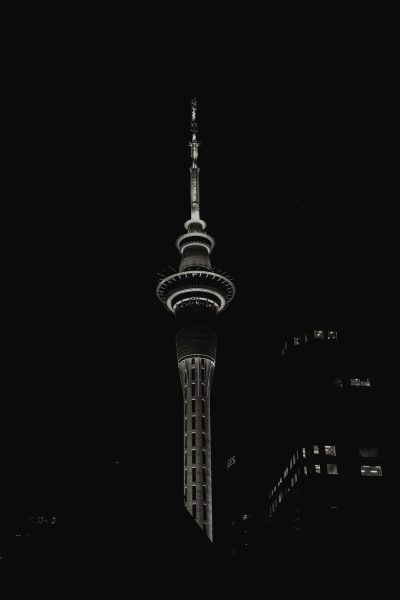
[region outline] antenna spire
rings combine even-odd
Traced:
[[[200,221],[200,210],[199,187],[199,168],[197,165],[199,143],[197,139],[198,126],[197,121],[197,99],[193,98],[191,102],[191,140],[189,144],[191,151],[192,164],[190,168],[190,181],[191,203],[191,221]]]

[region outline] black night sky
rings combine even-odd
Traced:
[[[380,236],[385,204],[392,196],[389,181],[394,162],[390,129],[393,107],[391,79],[378,60],[348,61],[342,54],[306,63],[297,58],[261,61],[253,69],[219,68],[190,77],[185,65],[180,73],[135,67],[122,53],[49,56],[45,49],[33,58],[25,55],[15,94],[11,156],[10,218],[7,222],[11,243],[7,251],[11,269],[9,324],[12,330],[6,361],[10,386],[3,402],[2,462],[11,494],[3,501],[14,516],[44,507],[60,516],[61,526],[79,544],[80,523],[89,522],[89,529],[120,518],[143,544],[167,546],[175,535],[185,536],[181,487],[182,401],[174,347],[175,320],[156,299],[157,274],[180,262],[174,243],[189,215],[189,128],[191,96],[198,96],[199,112],[201,214],[216,242],[212,263],[232,275],[238,292],[228,311],[220,317],[216,373],[213,391],[213,450],[216,514],[222,510],[224,463],[235,448],[238,421],[242,426],[239,444],[254,445],[255,431],[265,436],[263,446],[273,449],[281,434],[274,418],[275,370],[286,333],[307,326],[331,327],[363,341],[373,353],[384,306],[375,296],[383,275]],[[114,492],[89,489],[101,464],[117,457],[121,465]]]

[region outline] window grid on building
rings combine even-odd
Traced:
[[[359,450],[359,455],[362,457],[379,457],[379,452],[378,448],[374,447],[360,447]]]
[[[376,476],[383,476],[382,467],[379,465],[362,465],[361,468],[361,475],[364,476]]]

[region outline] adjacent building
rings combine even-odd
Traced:
[[[327,327],[297,332],[283,341],[281,350],[280,389],[277,413],[281,439],[272,450],[270,446],[264,456],[265,471],[251,469],[252,457],[238,453],[227,458],[227,478],[231,499],[226,548],[227,555],[235,558],[271,556],[279,547],[284,555],[295,548],[301,553],[314,550],[332,556],[339,546],[353,548],[356,554],[361,551],[362,545],[382,540],[391,530],[395,513],[394,472],[395,468],[393,446],[385,430],[388,419],[386,410],[387,404],[379,377],[371,375],[372,365],[364,348],[339,330]],[[248,476],[253,473],[253,482]]]

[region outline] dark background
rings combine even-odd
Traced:
[[[201,213],[217,243],[212,263],[231,274],[237,287],[237,297],[220,320],[217,365],[212,399],[216,537],[218,541],[218,515],[224,511],[223,473],[238,434],[242,445],[253,444],[256,431],[272,449],[281,435],[272,413],[278,386],[273,376],[285,335],[306,324],[348,331],[375,350],[381,324],[388,320],[385,291],[387,255],[381,236],[388,206],[394,201],[391,186],[394,164],[393,141],[394,85],[388,62],[373,52],[347,51],[336,46],[321,57],[316,47],[302,57],[277,45],[270,57],[219,62],[211,69],[191,69],[190,61],[176,72],[167,60],[146,61],[148,52],[116,42],[115,46],[76,48],[72,40],[56,53],[38,39],[34,52],[22,51],[11,88],[8,206],[11,212],[3,225],[10,239],[5,256],[11,277],[5,293],[11,304],[4,317],[11,330],[4,363],[8,387],[3,402],[2,468],[7,482],[4,502],[13,517],[43,508],[60,516],[60,535],[66,534],[76,553],[82,531],[112,530],[116,518],[120,547],[126,543],[126,530],[135,547],[167,548],[173,540],[189,548],[182,493],[181,392],[175,356],[175,322],[154,296],[158,273],[179,263],[174,243],[189,215],[189,130],[191,97],[197,94],[199,111]],[[104,460],[119,459],[119,475],[104,475]]]

